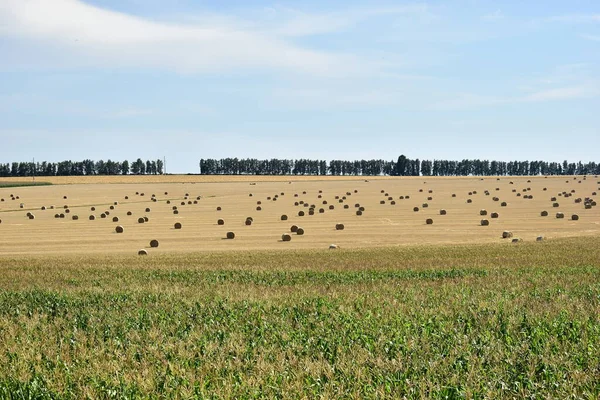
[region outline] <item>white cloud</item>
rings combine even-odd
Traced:
[[[569,15],[565,15],[549,17],[547,20],[551,22],[576,23],[589,23],[600,22],[600,14],[571,14]]]
[[[0,6],[0,36],[16,37],[51,49],[54,58],[67,59],[70,66],[86,65],[160,68],[188,72],[229,70],[238,68],[251,69],[274,69],[321,75],[356,73],[357,63],[354,57],[305,49],[270,35],[242,27],[238,28],[228,23],[204,25],[159,22],[96,7],[77,0],[3,0]],[[46,56],[49,64],[53,57]]]
[[[503,13],[498,9],[492,13],[484,15],[480,18],[485,21],[495,21],[503,19],[504,17]]]
[[[409,5],[390,7],[380,7],[356,9],[351,9],[340,12],[334,12],[319,14],[313,14],[294,9],[284,8],[269,8],[267,21],[272,24],[266,28],[270,31],[278,35],[295,37],[296,36],[308,36],[339,32],[346,30],[368,19],[376,17],[406,15],[413,17],[417,16],[423,18],[431,19],[435,18],[426,4],[411,4]]]
[[[595,35],[583,34],[585,35],[581,35],[581,37],[587,40],[600,42],[600,35]]]
[[[557,88],[539,91],[525,96],[521,98],[521,101],[528,102],[540,102],[547,101],[568,100],[582,98],[593,97],[599,94],[598,88],[593,86],[577,86]]]

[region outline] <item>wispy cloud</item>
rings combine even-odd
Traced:
[[[186,72],[219,71],[238,68],[251,69],[272,69],[324,75],[356,72],[357,61],[351,56],[302,48],[275,36],[249,29],[238,28],[227,23],[208,25],[158,22],[93,6],[78,0],[4,0],[0,10],[0,36],[16,37],[46,46],[75,65],[88,65],[162,68]],[[290,31],[302,32],[300,27],[289,27]]]
[[[575,23],[596,23],[600,22],[600,14],[571,14],[565,15],[554,16],[547,18],[547,21],[552,22]]]
[[[496,21],[500,20],[504,18],[504,14],[498,9],[492,13],[488,14],[482,16],[481,19],[485,21]]]
[[[295,37],[300,36],[308,36],[340,32],[347,30],[368,19],[387,16],[399,16],[403,15],[422,18],[433,19],[435,15],[427,4],[410,4],[401,6],[361,8],[349,9],[342,11],[317,14],[309,13],[300,10],[280,7],[267,9],[267,24],[266,29],[278,35]]]
[[[587,40],[600,42],[600,35],[594,35],[584,34],[580,36],[582,37],[582,38]]]

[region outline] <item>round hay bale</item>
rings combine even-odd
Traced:
[[[129,210],[127,213],[127,216],[131,216],[132,214],[131,210],[130,212]]]
[[[130,198],[127,196],[125,196],[124,199],[127,200]]]
[[[145,211],[145,212],[149,213],[147,212],[151,212],[151,209],[150,208],[146,208]]]
[[[97,218],[93,215],[90,215],[89,218],[90,221],[92,221],[96,219]]]
[[[63,196],[63,199],[67,199],[67,196]]]
[[[480,212],[480,216],[486,216],[488,214],[487,210],[483,209],[481,209]]]
[[[358,208],[360,209],[359,210],[363,212],[365,211],[365,207],[363,206],[362,206]]]
[[[511,243],[518,243],[522,241],[522,239],[518,238],[512,238]]]
[[[47,207],[43,206],[41,208],[42,211],[46,210],[46,208]]]
[[[104,213],[103,213],[99,216],[102,218],[106,218],[106,214]]]
[[[418,212],[419,211],[419,207],[414,207],[413,210],[414,212]]]
[[[573,214],[571,217],[571,220],[575,221],[579,220],[579,216],[577,214]]]
[[[318,195],[319,200],[321,197],[322,199],[322,195]]]
[[[502,202],[501,205],[501,207],[506,207],[507,206],[507,202]]]
[[[322,203],[323,205],[327,205],[328,203],[325,199]]]
[[[54,217],[58,219],[59,217],[60,219],[60,214],[55,214],[55,216]]]
[[[31,214],[27,217],[31,220],[35,219],[35,215],[33,214]]]
[[[344,201],[344,199],[339,199],[338,201],[339,203],[343,203]]]
[[[380,203],[381,204],[385,204],[385,200],[381,200]]]
[[[563,219],[564,217],[564,213],[560,212],[556,213],[556,218],[559,219]]]
[[[147,250],[143,249],[141,249],[138,251],[138,255],[143,256],[147,256],[148,254]]]
[[[182,224],[180,222],[176,222],[174,225],[174,229],[178,229],[176,230],[182,229]]]
[[[304,235],[305,232],[303,228],[302,227],[298,227],[297,231],[296,232],[297,235]]]
[[[296,233],[298,231],[299,227],[296,225],[292,225],[290,229],[290,230],[292,233]]]
[[[553,207],[555,208],[559,207],[559,203],[555,203],[557,202],[553,203]]]
[[[315,213],[314,209],[310,208],[312,209],[309,209],[309,216],[313,216]]]
[[[441,215],[447,215],[447,211],[445,209],[441,209],[439,213]]]
[[[324,213],[325,211],[325,209],[321,208],[319,209],[319,213]]]
[[[245,221],[245,225],[247,226],[251,226],[253,222],[251,219],[246,219]]]
[[[410,199],[410,197],[411,196],[407,195],[403,198],[408,199]]]
[[[423,189],[419,189],[420,194],[422,191],[423,193]]]
[[[499,214],[496,212],[492,212],[490,216],[495,219],[499,218]]]
[[[513,237],[513,233],[510,231],[504,231],[502,235],[502,238],[506,239],[507,238],[511,238]]]
[[[335,209],[334,205],[329,205],[329,210],[334,210]]]
[[[548,212],[546,211],[542,211],[541,214],[542,217],[544,217],[548,216]]]
[[[176,215],[180,214],[179,213],[179,210],[175,209],[174,211],[173,209],[173,214]]]
[[[355,188],[354,193],[358,193],[358,189],[357,191]]]
[[[115,215],[112,219],[113,222],[119,222],[119,218],[116,216]]]
[[[286,221],[288,218],[288,216],[284,214],[285,215],[281,215],[280,220],[282,221]]]
[[[220,225],[224,225],[224,223],[225,223],[223,219],[218,219],[217,224]]]
[[[422,206],[422,208],[428,208],[428,203],[423,203]]]
[[[429,201],[432,201],[434,199],[431,197],[427,197],[428,202]]]
[[[349,209],[349,205],[347,204],[346,204],[342,207],[345,209]]]
[[[59,213],[59,218],[65,218],[65,214],[61,213],[60,215]]]
[[[551,197],[551,201],[555,202],[557,199],[556,197]]]
[[[340,223],[338,223],[337,225],[336,223],[335,229],[338,230],[344,230],[345,228],[344,224]]]
[[[109,208],[110,210],[114,210],[115,208],[112,204]]]
[[[355,208],[359,208],[360,206],[359,202],[358,204],[357,202],[355,205]]]
[[[497,202],[498,200],[499,202],[499,198],[497,197],[493,197],[493,201]]]
[[[586,203],[584,206],[585,209],[592,209],[592,204],[590,203]]]
[[[362,215],[362,211],[361,210],[357,210],[356,213],[357,216],[361,216]]]
[[[451,197],[455,198],[456,196],[456,195],[454,192]]]
[[[516,197],[517,195],[517,197],[521,197],[521,193],[517,193]]]
[[[234,239],[235,237],[235,233],[233,232],[227,232],[226,237],[228,239]]]
[[[138,223],[142,224],[145,223],[145,219],[143,217],[139,217],[141,218],[138,218]]]
[[[393,199],[390,203],[390,205],[395,205],[396,203]]]
[[[294,206],[299,206],[299,202],[294,202]]]
[[[472,203],[472,199],[467,199],[467,203]]]
[[[485,219],[483,219],[480,221],[480,225],[483,226],[489,226],[489,220]]]
[[[256,209],[256,211],[261,211],[262,210],[261,206],[257,206]]]
[[[68,205],[64,205],[63,208],[63,209],[67,209],[70,207]],[[22,202],[21,205],[23,205]]]
[[[427,219],[426,220],[426,224],[428,225],[432,225],[433,223],[433,219],[429,218]]]
[[[28,217],[30,217],[32,215],[31,212],[27,212],[26,215]]]
[[[119,225],[118,224],[115,228],[116,233],[123,233],[124,231],[124,230],[123,226]]]
[[[544,240],[544,237],[542,236],[538,236],[537,238],[536,236],[536,241],[540,242]]]
[[[323,191],[321,190],[319,190],[318,193],[323,193]]]
[[[291,235],[290,235],[286,233],[284,233],[283,235],[282,233],[281,239],[282,241],[287,242],[291,241]]]

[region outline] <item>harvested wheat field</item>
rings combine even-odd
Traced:
[[[166,176],[144,177],[127,176],[123,177],[71,177],[49,178],[59,184],[49,186],[0,188],[0,234],[0,254],[133,253],[150,246],[151,239],[160,243],[148,253],[259,249],[322,249],[333,243],[342,249],[420,244],[459,244],[505,242],[502,232],[511,231],[511,237],[533,242],[539,237],[548,238],[600,235],[600,209],[595,205],[600,184],[597,177],[491,177],[439,178],[427,177],[409,178],[279,177]],[[302,228],[303,235],[291,230],[293,226]],[[233,233],[234,239],[227,239],[228,233]],[[342,223],[345,229],[335,229]]]

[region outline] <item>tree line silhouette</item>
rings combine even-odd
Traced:
[[[142,161],[139,157],[136,161],[130,162],[126,160],[124,161],[101,160],[95,161],[87,159],[82,161],[72,161],[70,160],[58,162],[22,162],[0,163],[0,177],[55,176],[70,176],[93,175],[126,175],[163,174],[164,163],[161,159]]]
[[[380,159],[364,160],[339,160],[281,159],[262,160],[249,158],[200,159],[200,174],[207,175],[308,175],[369,176],[385,175],[392,176],[489,176],[568,175],[600,174],[600,164],[593,162],[580,162],[514,161],[497,161],[466,159],[460,161],[444,160],[428,160],[410,159],[401,154],[396,161],[388,161]],[[139,158],[135,161],[92,160],[51,162],[22,162],[0,163],[0,177],[103,175],[143,175],[164,173],[164,163],[161,159],[144,161]]]
[[[474,160],[465,159],[460,161],[444,160],[428,160],[410,159],[401,154],[396,161],[374,160],[330,160],[332,161],[301,159],[296,160],[286,159],[272,159],[268,160],[228,158],[218,159],[200,159],[200,174],[211,175],[334,175],[374,176],[378,175],[399,176],[499,176],[508,175],[515,176],[538,175],[575,175],[600,174],[600,164],[593,162],[584,163],[563,161],[562,163],[542,161],[504,161]]]

